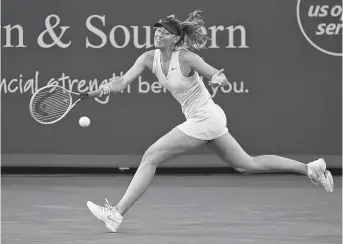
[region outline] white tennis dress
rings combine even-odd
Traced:
[[[184,77],[181,72],[179,61],[179,55],[180,51],[174,51],[171,58],[167,77],[163,72],[161,66],[161,53],[159,49],[156,49],[155,51],[152,71],[156,76],[161,84],[166,88],[181,105],[182,111],[185,116],[186,120],[185,122],[177,126],[177,128],[187,135],[194,138],[204,140],[212,140],[217,138],[229,131],[226,126],[227,120],[224,111],[212,100],[211,96],[197,72],[196,72],[190,77]]]

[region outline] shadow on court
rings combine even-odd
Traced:
[[[342,201],[341,176],[334,177],[336,188],[332,194],[327,194],[323,188],[313,185],[306,177],[294,175],[239,175],[179,176],[157,175],[151,187],[139,202],[135,204],[125,217],[119,232],[115,234],[109,233],[102,223],[94,218],[85,206],[87,200],[102,204],[106,196],[114,205],[124,193],[132,177],[124,175],[102,176],[93,175],[71,176],[16,176],[2,176],[2,217],[2,244],[45,243],[53,244],[60,243],[155,243],[160,244],[185,243],[280,244],[290,243],[295,244],[337,244],[342,242]]]

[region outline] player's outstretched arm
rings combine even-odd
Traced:
[[[206,62],[198,55],[190,51],[185,51],[182,53],[185,63],[191,68],[210,80],[210,82],[209,82],[211,86],[224,86],[229,83],[228,82],[228,81],[224,73],[223,74],[224,69],[218,70],[210,65]]]
[[[147,66],[146,64],[147,62],[147,51],[140,56],[138,58],[132,67],[121,77],[117,79],[115,79],[108,83],[108,89],[109,87],[111,93],[118,93],[122,91],[144,71]]]

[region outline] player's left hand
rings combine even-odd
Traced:
[[[227,79],[223,73],[224,69],[222,69],[217,72],[217,73],[213,75],[212,80],[209,81],[209,85],[212,87],[221,87],[226,85],[227,83],[228,85],[228,81]]]

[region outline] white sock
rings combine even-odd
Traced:
[[[114,215],[115,219],[122,220],[123,220],[123,216],[116,210],[115,209]]]

